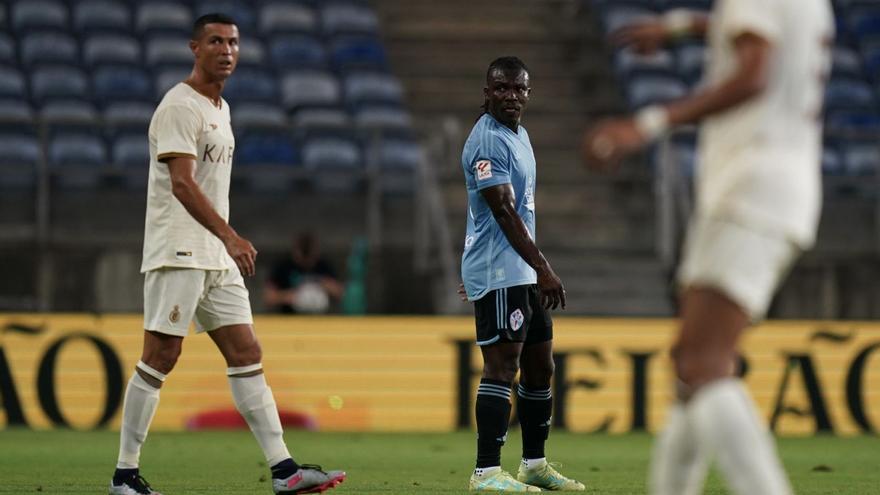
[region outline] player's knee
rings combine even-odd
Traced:
[[[235,349],[227,358],[228,365],[233,367],[244,366],[260,363],[262,360],[262,352],[261,347],[256,340],[253,343],[245,347]]]
[[[483,378],[497,380],[509,383],[512,383],[516,376],[519,369],[517,361],[506,361],[499,363],[484,363]]]
[[[142,361],[148,365],[161,373],[166,374],[170,373],[174,368],[181,353],[181,346],[170,345],[168,346],[163,346],[157,349],[152,350],[149,354],[144,356]]]
[[[527,369],[524,366],[520,378],[521,383],[529,388],[542,389],[550,386],[555,369],[555,365],[551,359],[547,362],[541,362],[538,366]]]
[[[677,378],[690,387],[695,388],[712,381],[728,375],[729,367],[725,364],[729,361],[723,356],[703,351],[698,351],[679,347],[674,350],[673,355]]]

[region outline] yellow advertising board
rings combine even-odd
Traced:
[[[474,322],[468,317],[289,317],[261,316],[255,323],[264,350],[264,368],[280,409],[310,415],[323,430],[376,431],[445,431],[472,426],[474,394],[482,361],[473,343]],[[0,426],[118,428],[124,387],[140,354],[143,331],[140,315],[64,315],[0,314]],[[820,431],[848,434],[880,430],[880,322],[770,322],[748,332],[742,350],[746,370],[745,379],[764,417],[779,434],[810,434]],[[666,350],[676,329],[674,320],[559,318],[555,320],[556,377],[554,383],[554,427],[578,431],[654,431],[662,423],[671,395],[671,374]],[[184,343],[182,356],[163,387],[153,429],[182,429],[196,414],[233,409],[222,358],[208,336],[191,334]]]

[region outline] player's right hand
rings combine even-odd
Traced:
[[[542,306],[546,309],[556,309],[559,305],[564,310],[566,306],[566,295],[564,287],[561,280],[548,264],[545,268],[537,271],[538,277],[537,283],[540,294]]]
[[[661,48],[667,40],[668,36],[667,30],[664,24],[659,21],[645,21],[626,26],[617,30],[610,35],[611,42],[618,46],[629,46],[636,52],[642,54],[650,54],[655,52]]]
[[[468,299],[466,291],[464,286],[463,283],[460,283],[457,292],[462,302],[468,302]]]
[[[257,251],[250,241],[242,237],[235,235],[225,242],[225,246],[228,254],[232,257],[243,276],[249,277],[255,275],[255,262]]]

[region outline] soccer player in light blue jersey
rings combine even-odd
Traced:
[[[536,163],[527,132],[519,123],[529,97],[529,70],[517,57],[503,57],[492,62],[488,69],[483,110],[463,149],[462,164],[468,192],[467,230],[462,262],[463,293],[474,305],[476,324],[476,342],[482,352],[484,366],[476,400],[476,418],[478,435],[476,468],[468,483],[471,491],[528,492],[542,489],[584,491],[584,485],[560,474],[545,461],[544,446],[550,429],[552,406],[550,385],[554,367],[552,352],[552,322],[549,311],[565,304],[565,292],[561,281],[535,243],[535,201]],[[520,375],[517,390],[519,418],[523,437],[522,462],[516,479],[500,468],[500,450],[506,439],[511,407],[511,387],[519,369]]]

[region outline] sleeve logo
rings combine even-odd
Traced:
[[[476,170],[477,180],[484,180],[488,179],[492,177],[492,171],[491,162],[488,160],[478,160],[475,166]]]

